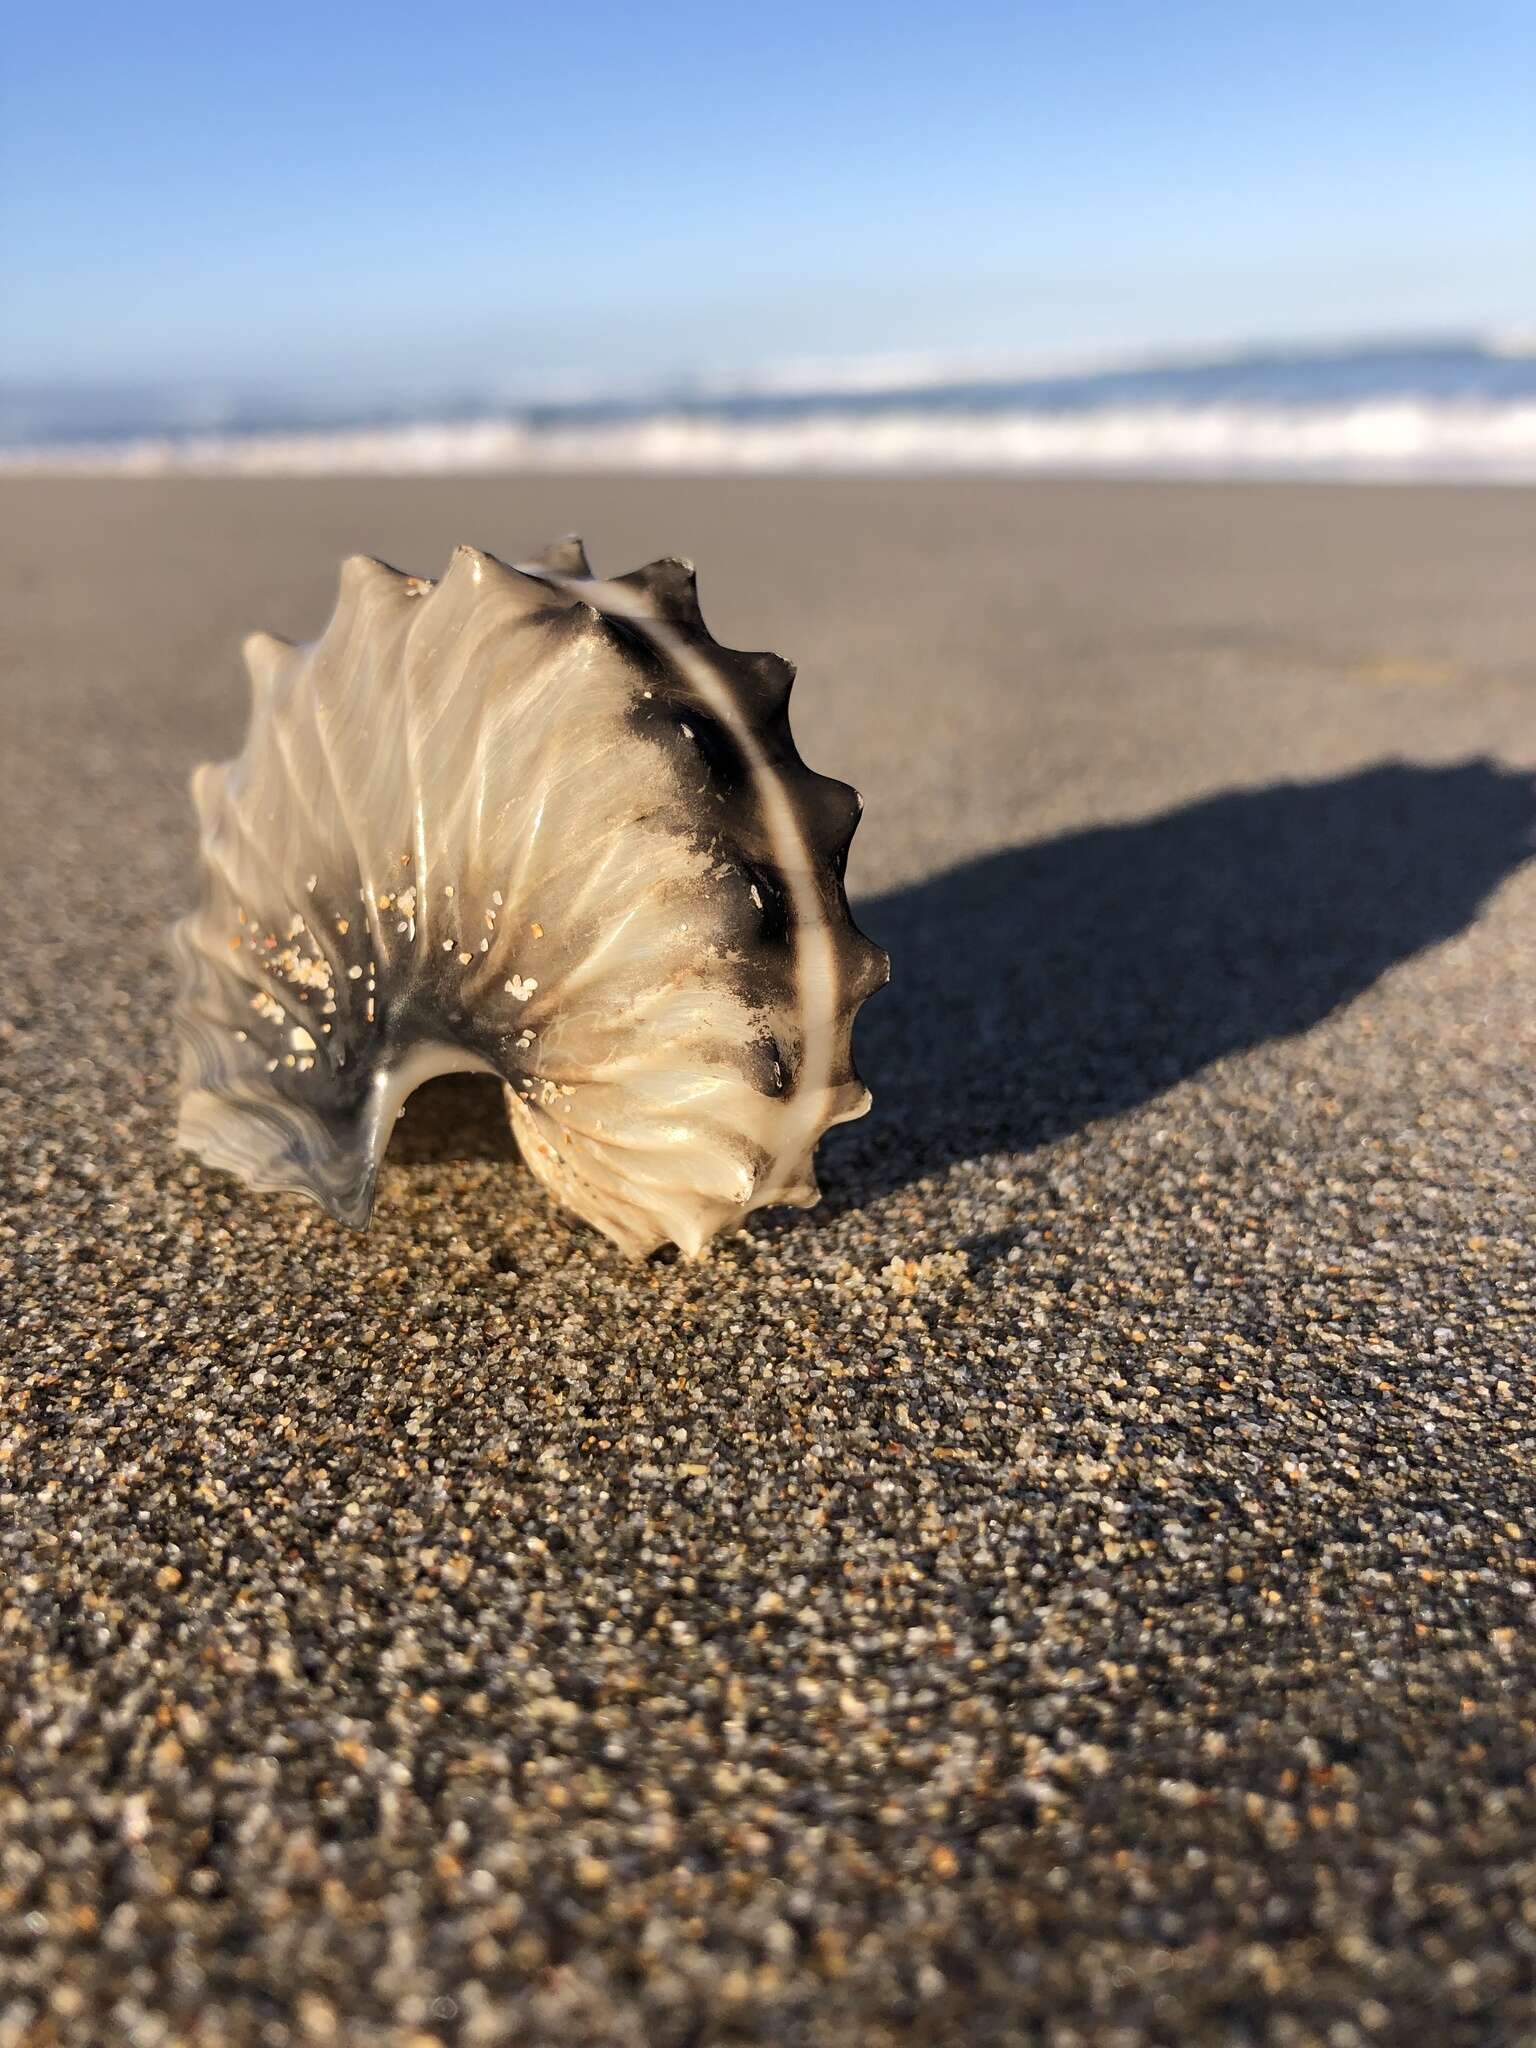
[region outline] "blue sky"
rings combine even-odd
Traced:
[[[1371,332],[1536,325],[1536,6],[1316,4],[911,5],[456,6],[111,6],[83,0],[69,10],[15,9],[0,54],[0,374],[23,380],[512,389],[558,375],[647,378],[790,358],[919,350],[1053,355]]]

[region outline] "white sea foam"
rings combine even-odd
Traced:
[[[1114,404],[1060,412],[1022,407],[971,411],[917,404],[872,412],[830,408],[746,417],[727,408],[658,410],[634,417],[536,423],[507,418],[307,432],[143,438],[114,443],[0,451],[0,468],[11,473],[284,475],[504,471],[627,470],[697,473],[1086,473],[1120,475],[1316,477],[1359,480],[1536,482],[1536,402],[1413,398],[1322,405]]]

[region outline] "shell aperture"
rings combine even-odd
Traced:
[[[259,1189],[302,1193],[354,1228],[367,1225],[390,1129],[407,1094],[433,1074],[476,1070],[500,1076],[522,1158],[557,1201],[636,1256],[673,1241],[689,1256],[758,1207],[818,1200],[811,1155],[825,1130],[868,1109],[848,1045],[857,1006],[888,977],[885,955],[853,927],[843,887],[843,865],[861,805],[855,791],[806,769],[788,731],[789,663],[719,648],[702,625],[690,566],[670,559],[608,582],[594,578],[577,540],[514,568],[464,547],[435,585],[359,556],[344,565],[337,608],[319,641],[296,647],[260,634],[245,643],[254,701],[243,752],[194,776],[202,861],[200,904],[175,930],[181,1068],[180,1145]]]

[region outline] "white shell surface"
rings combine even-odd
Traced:
[[[849,1030],[859,1001],[886,978],[885,957],[851,925],[841,868],[859,807],[855,793],[804,768],[787,730],[788,664],[718,648],[702,626],[688,566],[669,560],[609,583],[594,580],[575,541],[517,569],[464,547],[436,585],[361,557],[345,564],[337,609],[319,641],[299,648],[259,635],[246,644],[254,707],[243,753],[194,777],[203,859],[201,902],[175,930],[182,1051],[180,1144],[259,1189],[300,1192],[355,1227],[367,1222],[389,1133],[404,1097],[435,1073],[484,1070],[501,1076],[522,1157],[557,1200],[635,1255],[672,1240],[689,1255],[757,1207],[817,1200],[811,1153],[825,1129],[869,1106],[849,1060]]]

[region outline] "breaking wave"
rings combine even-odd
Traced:
[[[1118,475],[1311,477],[1368,480],[1536,481],[1536,405],[1397,400],[1344,406],[1126,405],[1063,413],[1024,409],[976,412],[915,407],[868,412],[818,410],[813,416],[741,418],[727,412],[667,411],[632,418],[546,424],[509,419],[390,425],[347,430],[165,436],[0,452],[0,468],[36,473],[289,475],[501,471],[613,470],[704,473],[1091,473]]]
[[[569,470],[789,473],[1069,473],[1536,482],[1536,357],[1527,336],[1242,351],[1214,356],[1054,366],[908,358],[774,365],[734,381],[699,379],[669,392],[574,387],[535,398],[462,397],[451,406],[399,399],[349,414],[331,402],[172,390],[136,392],[0,391],[0,469],[93,474],[314,474]]]

